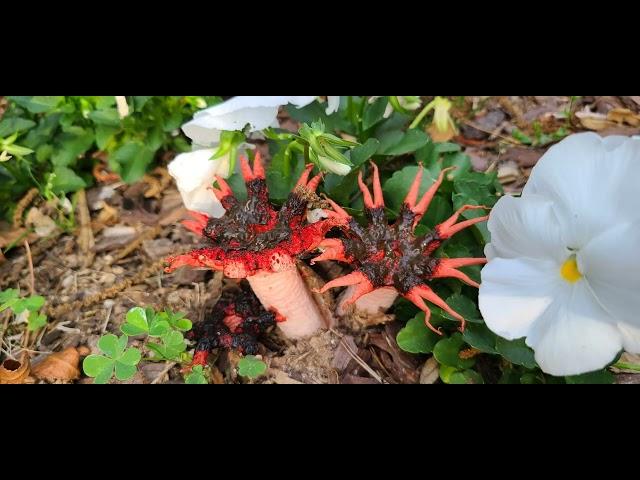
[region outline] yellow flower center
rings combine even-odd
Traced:
[[[564,262],[560,269],[560,273],[563,279],[570,283],[574,283],[581,279],[582,275],[578,268],[577,261],[575,256],[572,256]]]

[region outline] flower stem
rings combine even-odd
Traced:
[[[435,100],[425,106],[416,117],[411,124],[410,123],[409,129],[413,129],[417,127],[427,114],[433,109],[435,104]]]
[[[638,371],[640,371],[640,365],[623,362],[618,362],[613,365],[613,367],[620,369]]]

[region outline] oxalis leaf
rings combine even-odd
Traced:
[[[203,366],[198,365],[193,368],[191,372],[185,376],[185,384],[209,384],[204,374]]]
[[[256,378],[260,376],[266,372],[267,368],[266,364],[263,361],[252,355],[248,355],[241,359],[238,364],[238,374],[245,377],[252,378]]]

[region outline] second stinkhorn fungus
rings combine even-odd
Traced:
[[[206,365],[208,356],[211,351],[218,348],[234,349],[243,354],[254,355],[258,353],[258,337],[276,323],[276,313],[266,311],[249,288],[243,287],[241,292],[230,294],[218,301],[210,315],[203,321],[195,324],[192,330],[187,334],[187,338],[196,342],[193,365]]]
[[[442,170],[438,178],[418,202],[422,173],[421,167],[405,199],[397,220],[390,225],[385,214],[383,195],[377,165],[373,164],[373,197],[362,179],[362,172],[357,179],[364,198],[365,212],[369,224],[363,228],[339,206],[327,198],[334,210],[331,216],[342,220],[343,238],[329,238],[321,242],[319,248],[324,252],[313,261],[336,260],[351,263],[354,272],[326,283],[320,293],[336,287],[349,286],[348,298],[343,301],[343,307],[369,297],[360,307],[373,313],[377,309],[388,308],[394,299],[393,292],[397,292],[425,312],[425,323],[431,330],[441,333],[430,324],[430,310],[424,300],[428,300],[461,322],[460,330],[464,330],[465,320],[430,288],[431,281],[438,278],[453,277],[475,287],[480,286],[457,268],[466,266],[484,264],[486,258],[440,258],[432,256],[440,245],[456,233],[470,226],[486,220],[487,216],[470,219],[457,223],[461,212],[473,209],[486,209],[486,207],[466,205],[457,210],[449,219],[438,225],[428,234],[418,237],[414,233],[414,229],[423,216],[442,182],[447,169]]]
[[[205,246],[180,256],[167,259],[169,265],[165,271],[170,272],[182,266],[190,266],[224,271],[224,275],[231,278],[246,278],[264,307],[278,315],[280,329],[290,338],[299,338],[313,334],[318,329],[326,326],[326,322],[299,273],[296,263],[298,257],[317,248],[329,230],[343,221],[336,216],[310,224],[305,221],[311,191],[315,191],[321,179],[320,174],[309,180],[313,165],[307,166],[294,189],[280,209],[276,210],[269,200],[264,170],[259,154],[256,155],[252,170],[246,158],[240,157],[241,169],[247,188],[247,202],[240,202],[234,195],[228,184],[220,177],[216,177],[219,188],[211,188],[227,212],[220,218],[211,218],[201,213],[190,212],[193,220],[184,222],[184,226],[204,237]]]

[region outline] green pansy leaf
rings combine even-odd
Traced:
[[[406,326],[399,331],[396,338],[397,343],[400,348],[407,352],[416,354],[421,353],[431,353],[434,347],[441,337],[427,327],[424,322],[425,316],[424,312],[423,311],[407,322]]]

